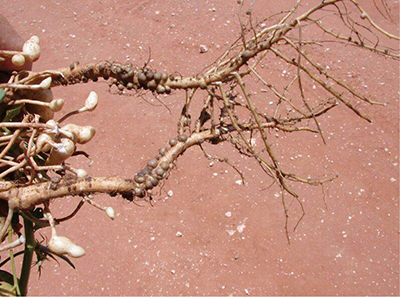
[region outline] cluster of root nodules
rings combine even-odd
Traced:
[[[91,80],[96,82],[100,76],[109,81],[109,87],[116,86],[119,92],[121,92],[126,89],[129,90],[149,90],[158,94],[171,93],[171,88],[165,84],[168,81],[169,77],[167,73],[154,71],[146,67],[141,68],[128,63],[124,65],[119,63],[105,61],[95,64],[90,64],[80,68],[79,62],[72,63],[69,68],[69,73],[59,82],[64,85],[73,84],[82,82],[85,83]]]
[[[139,171],[134,177],[134,181],[136,185],[135,189],[128,195],[124,195],[122,196],[131,202],[135,197],[140,198],[148,197],[150,201],[152,200],[153,190],[161,181],[167,178],[170,170],[174,167],[173,163],[176,157],[178,151],[181,146],[185,144],[188,138],[186,134],[179,134],[178,137],[170,139],[167,144],[159,149],[158,154],[147,162],[146,167]]]

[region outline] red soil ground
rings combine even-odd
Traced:
[[[399,295],[399,65],[397,61],[375,57],[370,52],[361,57],[358,50],[343,46],[339,52],[334,45],[324,45],[325,49],[320,56],[329,65],[369,97],[388,103],[386,107],[366,107],[362,109],[374,119],[372,125],[358,118],[343,106],[321,121],[327,140],[327,146],[312,135],[287,135],[276,139],[275,150],[285,169],[303,176],[321,177],[325,174],[339,174],[339,178],[325,186],[325,201],[321,188],[296,184],[295,188],[304,204],[306,215],[295,233],[291,232],[291,245],[287,242],[284,231],[284,216],[278,187],[262,174],[253,160],[243,158],[228,145],[206,147],[209,153],[228,158],[243,171],[247,184],[243,186],[238,185],[239,175],[229,166],[217,162],[212,166],[197,147],[186,152],[159,195],[154,206],[139,207],[122,199],[98,195],[97,201],[115,208],[117,218],[112,222],[101,212],[86,205],[74,219],[57,227],[59,235],[66,235],[85,249],[88,255],[74,261],[76,271],[64,263],[46,262],[41,278],[33,272],[29,293],[33,295],[374,295]],[[44,1],[10,0],[3,4],[2,12],[26,40],[33,34],[41,37],[42,57],[34,66],[34,70],[54,69],[67,66],[77,59],[82,63],[107,59],[142,65],[147,59],[151,47],[152,67],[192,76],[216,59],[239,35],[236,1],[212,0],[128,1],[94,0]],[[97,91],[101,100],[96,112],[71,119],[75,123],[91,125],[97,128],[96,138],[84,148],[94,159],[94,164],[88,170],[91,175],[118,175],[131,178],[157,151],[168,139],[176,135],[176,123],[185,95],[182,91],[161,99],[171,108],[171,115],[163,106],[153,106],[138,96],[121,96],[109,93],[107,84],[90,84],[54,89],[55,96],[66,99],[65,111],[80,107],[91,89]],[[399,1],[388,1],[394,22],[384,19],[376,10],[372,1],[362,1],[366,8],[382,27],[395,34],[399,34]],[[252,1],[254,19],[259,20],[294,5],[293,1]],[[72,197],[54,202],[53,210],[56,216],[70,212],[79,201]],[[271,82],[279,84],[284,67],[275,63],[268,66]],[[293,203],[290,209],[290,227],[294,226],[300,215],[298,204]],[[77,165],[87,169],[87,161],[79,158]],[[201,55],[199,45],[206,45],[209,50]],[[316,1],[304,1],[302,11]],[[148,93],[145,99],[159,105]],[[386,41],[394,48],[398,43]]]

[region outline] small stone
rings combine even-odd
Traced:
[[[226,230],[226,231],[229,235],[230,236],[235,235],[233,234],[237,231],[233,230]]]
[[[237,227],[237,231],[240,233],[242,233],[244,230],[246,226],[244,225],[246,224],[242,224],[238,226]]]
[[[204,53],[208,52],[208,49],[206,45],[200,45],[200,53]]]
[[[232,213],[229,211],[225,213],[225,216],[229,218],[230,217],[232,216]]]
[[[173,196],[173,191],[171,190],[169,190],[167,194],[170,198],[171,197]]]
[[[179,230],[176,234],[176,237],[182,237],[183,235]]]

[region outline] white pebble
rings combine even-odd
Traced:
[[[233,230],[226,230],[226,231],[229,235],[230,236],[235,235],[233,234],[237,231]]]
[[[204,53],[208,52],[208,49],[206,45],[200,45],[200,53]]]
[[[240,233],[242,233],[246,227],[245,224],[242,224],[237,227],[237,231]]]
[[[232,216],[232,213],[229,211],[225,213],[225,216],[229,218],[230,217]]]

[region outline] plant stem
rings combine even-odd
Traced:
[[[36,243],[34,238],[33,223],[28,219],[24,218],[24,224],[25,236],[26,240],[25,245],[23,261],[22,265],[20,281],[20,290],[22,296],[26,296],[30,274],[33,255],[35,248]]]
[[[18,282],[17,274],[15,264],[13,249],[11,249],[9,250],[11,265],[12,271],[14,283],[14,287],[18,296],[21,296],[20,289]],[[9,232],[9,241],[11,244],[12,240],[12,228],[10,224],[8,234]]]

